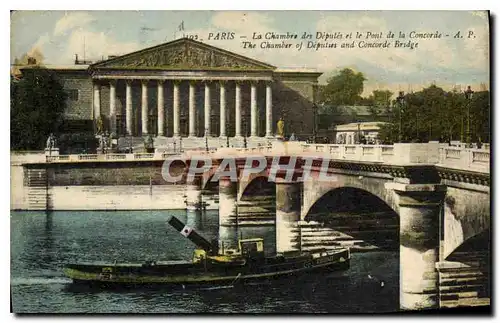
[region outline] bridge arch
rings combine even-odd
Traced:
[[[246,183],[242,191],[238,192],[239,200],[243,201],[251,199],[256,196],[270,196],[274,197],[276,193],[275,190],[275,182],[270,182],[267,176],[258,176],[253,178],[250,182]]]
[[[443,258],[446,259],[464,244],[468,243],[470,239],[482,234],[490,229],[490,213],[489,194],[476,192],[468,192],[463,190],[459,190],[452,187],[448,187],[446,196],[444,200],[443,230],[444,239]]]
[[[203,174],[203,177],[201,185],[201,190],[204,191],[217,191],[218,193],[218,188],[219,184],[218,181],[212,181],[213,178],[215,174],[215,171],[211,170]]]
[[[273,182],[269,182],[268,173],[267,169],[257,173],[252,173],[244,178],[241,175],[238,182],[238,196],[237,194],[238,201],[245,199],[246,195],[249,193],[249,189],[253,189],[255,185],[259,185],[265,187],[275,187]],[[267,183],[269,185],[264,185]]]
[[[301,214],[301,219],[305,219],[312,206],[326,194],[335,189],[348,188],[354,189],[370,193],[382,201],[399,215],[399,208],[393,191],[386,189],[385,184],[387,180],[379,178],[372,178],[360,176],[344,175],[338,174],[329,181],[313,180],[308,180],[304,182],[303,189],[303,202]]]
[[[314,227],[314,223],[318,224],[320,229],[315,232],[311,228],[311,234],[317,236],[318,245],[341,244],[351,244],[356,249],[368,249],[399,250],[399,217],[395,210],[379,197],[368,191],[356,187],[344,186],[331,189],[318,198],[309,209],[303,219],[308,223],[313,223],[304,225]],[[314,240],[310,238],[309,244],[315,244]]]

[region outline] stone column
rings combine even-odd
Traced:
[[[195,107],[196,109],[195,102],[195,85],[194,81],[190,81],[189,86],[189,137],[196,137],[196,112]]]
[[[148,80],[143,80],[141,81],[142,87],[142,92],[141,111],[142,131],[142,135],[146,135],[148,132]]]
[[[254,137],[258,136],[258,131],[257,133],[258,125],[257,102],[257,83],[255,82],[251,82],[251,136]]]
[[[272,137],[273,133],[273,127],[272,106],[272,93],[271,82],[266,83],[266,137]]]
[[[110,90],[110,97],[109,101],[110,107],[109,114],[110,126],[110,132],[116,134],[117,129],[116,126],[116,80],[112,80],[109,82]]]
[[[94,118],[96,121],[99,117],[101,113],[100,102],[100,92],[101,88],[100,84],[96,83],[95,82],[93,87],[94,91],[93,100],[94,114]]]
[[[226,96],[225,85],[225,81],[221,81],[220,84],[220,133],[220,137],[225,137],[226,135]]]
[[[206,80],[205,84],[204,99],[204,128],[205,126],[204,132],[204,136],[211,136],[211,121],[210,117],[211,111],[211,99],[210,86],[210,82]]]
[[[277,178],[276,185],[276,252],[296,251],[301,249],[301,245],[300,228],[298,224],[300,220],[301,204],[301,182],[287,182]]]
[[[179,87],[179,83],[178,81],[174,81],[173,88],[173,122],[173,137],[180,137],[180,102]]]
[[[241,87],[240,83],[236,80],[235,93],[235,137],[241,137]]]
[[[163,86],[164,84],[164,80],[158,80],[157,101],[157,106],[158,120],[157,118],[158,126],[158,136],[164,136],[165,134],[165,117],[164,96],[164,90]]]
[[[127,79],[126,84],[126,127],[127,135],[132,135],[133,133],[133,117],[132,98],[132,90],[131,85],[132,81]]]
[[[435,263],[439,261],[439,222],[440,212],[445,194],[446,186],[439,184],[405,184],[392,182],[386,184],[386,189],[393,190],[399,207],[400,225],[400,309],[413,310],[439,308],[438,287],[438,274],[435,268]]]
[[[201,191],[202,177],[200,174],[199,176],[195,176],[192,182],[186,184],[186,207],[187,211],[195,211],[200,210],[201,206],[201,197],[202,193]]]
[[[237,220],[237,209],[236,205],[237,199],[237,182],[233,182],[229,176],[224,176],[219,179],[219,250],[221,250],[224,245],[224,249],[229,248],[233,248],[237,246],[237,236],[236,227],[238,223]]]

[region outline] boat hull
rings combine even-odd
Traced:
[[[168,286],[185,288],[195,286],[224,286],[249,283],[267,282],[317,273],[342,271],[348,269],[350,260],[348,250],[313,259],[309,257],[298,257],[291,259],[281,259],[277,258],[267,259],[262,263],[247,263],[243,265],[215,264],[195,264],[187,262],[183,263],[108,265],[110,266],[96,265],[68,265],[65,269],[65,273],[75,284],[82,285],[96,286],[108,288],[119,287],[141,287]]]

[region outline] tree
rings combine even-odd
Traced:
[[[386,90],[374,90],[371,95],[367,98],[364,103],[369,106],[368,111],[369,109],[370,114],[376,117],[382,113],[386,113],[390,109],[391,103],[391,97],[393,96],[393,92]]]
[[[490,142],[491,130],[490,117],[491,113],[490,108],[490,91],[481,91],[473,94],[471,102],[470,112],[471,118],[471,135],[473,141],[480,142]]]
[[[353,105],[358,103],[362,100],[361,95],[363,91],[364,82],[366,79],[362,72],[354,72],[352,69],[344,68],[335,75],[331,77],[327,80],[327,84],[319,88],[319,103],[325,105],[337,106],[340,105]]]
[[[397,142],[399,138],[399,121],[401,117],[402,142],[423,142],[434,141],[447,142],[453,140],[465,141],[467,126],[467,109],[470,108],[470,126],[471,138],[473,142],[490,142],[490,103],[488,90],[474,93],[471,100],[467,101],[464,94],[454,91],[447,92],[433,84],[421,91],[404,95],[403,105],[394,102],[388,114],[392,124],[383,125],[379,132],[379,139],[387,143]]]
[[[20,81],[11,78],[11,149],[40,149],[44,147],[46,139],[50,133],[57,133],[58,129],[62,122],[63,113],[66,108],[66,101],[67,95],[64,90],[62,85],[55,73],[41,67],[36,67],[25,71]]]

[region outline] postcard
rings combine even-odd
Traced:
[[[451,309],[491,312],[490,158],[491,126],[490,97],[490,13],[486,11],[11,11],[11,152],[10,248],[11,252],[11,306],[13,313],[232,313],[247,314],[292,313],[337,313],[444,312]]]

